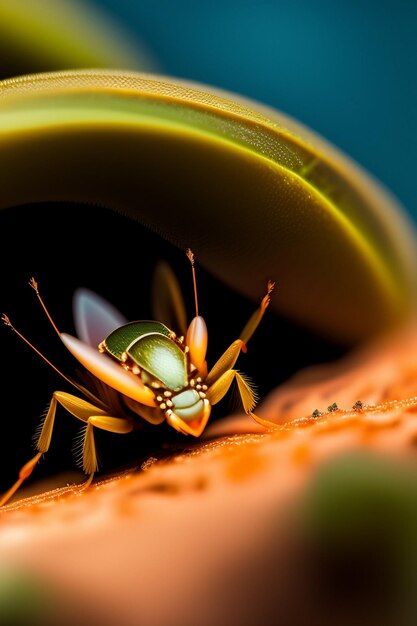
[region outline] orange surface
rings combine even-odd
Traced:
[[[36,574],[62,601],[60,612],[69,602],[80,624],[93,614],[98,623],[127,625],[250,624],[264,611],[279,609],[281,617],[293,619],[294,593],[304,595],[305,569],[297,570],[304,557],[292,533],[292,512],[300,495],[326,461],[347,453],[369,451],[393,461],[414,465],[417,434],[417,329],[412,328],[332,365],[308,370],[270,395],[259,408],[259,415],[282,424],[267,433],[255,423],[238,416],[213,426],[205,442],[190,442],[190,447],[164,459],[150,458],[141,471],[133,470],[112,478],[98,480],[95,485],[82,493],[70,486],[7,506],[0,517],[0,552],[2,561]],[[314,418],[310,415],[316,407],[322,411],[335,401],[341,409]],[[362,411],[350,408],[359,399],[366,405]]]

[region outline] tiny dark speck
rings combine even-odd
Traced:
[[[334,403],[328,406],[327,409],[328,412],[333,412],[338,410],[338,407],[336,402],[334,402]]]

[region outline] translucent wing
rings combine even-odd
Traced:
[[[92,291],[84,288],[81,288],[75,291],[73,302],[73,309],[76,332],[79,338],[86,343],[95,348],[113,331],[120,326],[126,324],[128,320],[112,305],[103,298]]]
[[[161,322],[178,334],[185,335],[187,326],[185,306],[180,288],[176,277],[170,266],[165,262],[159,262],[155,269],[153,279],[152,300],[153,312],[156,320]]]
[[[110,357],[101,353],[96,349],[68,334],[62,333],[60,338],[68,349],[85,368],[100,380],[117,391],[140,403],[150,406],[155,406],[154,395],[152,391],[143,384],[139,377],[132,374],[124,369]]]

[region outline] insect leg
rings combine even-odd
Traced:
[[[126,434],[130,432],[134,429],[134,424],[133,420],[109,416],[110,415],[98,415],[89,417],[88,423],[100,429],[117,434]]]
[[[20,469],[18,479],[12,486],[3,496],[0,500],[0,507],[4,505],[15,493],[26,479],[29,478],[38,461],[39,461],[42,455],[48,451],[51,439],[55,418],[57,400],[54,393],[52,397],[49,408],[42,426],[41,432],[36,445],[38,453]]]
[[[84,439],[82,448],[83,462],[83,469],[85,473],[90,475],[89,484],[98,468],[98,462],[94,434],[94,427],[114,433],[121,434],[125,434],[132,431],[134,426],[133,421],[128,419],[112,417],[107,415],[90,416],[87,420],[87,424],[84,435]]]
[[[34,457],[21,468],[19,472],[19,478],[12,486],[0,499],[0,507],[7,503],[8,501],[14,494],[19,488],[24,481],[30,476],[34,468],[42,455],[42,453],[37,453]]]
[[[206,380],[207,385],[211,385],[217,381],[224,374],[232,369],[238,358],[241,350],[246,351],[245,345],[241,339],[236,339],[229,347],[218,360],[212,368],[209,373]]]
[[[256,403],[256,396],[255,392],[251,387],[249,382],[245,376],[233,369],[230,369],[223,373],[211,386],[206,393],[209,401],[212,405],[216,404],[225,396],[234,380],[237,382],[239,392],[245,412],[248,413],[253,409]]]
[[[274,290],[275,284],[273,281],[269,281],[267,288],[267,293],[262,300],[259,307],[252,315],[245,326],[240,335],[240,338],[246,345],[249,340],[255,331],[261,321],[264,314],[269,304],[272,291]]]
[[[264,419],[259,417],[253,413],[253,409],[256,403],[256,393],[245,376],[236,370],[230,369],[222,374],[211,386],[206,393],[209,401],[212,405],[216,404],[225,396],[234,380],[237,382],[238,390],[242,403],[245,412],[253,418],[259,424],[269,429],[275,429],[277,425]]]
[[[239,339],[235,340],[217,361],[208,374],[206,382],[210,385],[215,382],[225,373],[233,368],[241,351],[246,352],[246,345],[258,326],[270,301],[270,295],[274,288],[274,283],[269,281],[267,293],[262,300],[259,307],[250,318],[243,330]]]
[[[133,420],[122,418],[117,418],[109,416],[106,412],[92,404],[71,394],[63,392],[54,392],[54,399],[76,417],[87,424],[84,435],[83,448],[83,468],[86,474],[90,474],[90,483],[93,475],[97,470],[97,456],[93,428],[94,426],[115,433],[125,433],[130,432],[133,428]],[[38,448],[42,437],[42,433],[38,443]],[[42,430],[45,429],[46,419],[44,426]]]
[[[88,451],[93,446],[92,450],[95,451],[94,441],[92,433],[92,424],[88,432],[88,420],[91,415],[99,417],[106,416],[106,413],[98,407],[71,394],[64,392],[56,391],[53,395],[36,444],[38,453],[20,469],[18,480],[14,484],[3,496],[0,500],[0,508],[11,498],[21,485],[30,475],[43,454],[47,452],[50,446],[55,419],[57,403],[61,404],[65,408],[73,415],[82,421],[87,423],[87,429],[85,437]],[[120,419],[121,422],[129,421]],[[89,458],[93,455],[91,452]]]

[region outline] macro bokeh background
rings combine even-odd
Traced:
[[[335,3],[330,0],[318,0],[312,3],[307,0],[203,0],[193,3],[183,0],[137,1],[125,0],[0,0],[0,73],[2,77],[32,72],[88,66],[115,67],[159,72],[169,76],[193,80],[234,92],[277,108],[317,131],[356,160],[379,179],[397,196],[413,215],[417,215],[414,182],[417,147],[417,39],[415,35],[417,20],[417,4],[412,0],[345,0]]]
[[[342,0],[336,3],[331,0],[318,0],[313,3],[307,0],[203,0],[193,3],[183,0],[142,1],[120,0],[95,0],[94,4],[103,8],[146,46],[164,74],[195,80],[241,94],[277,108],[306,124],[334,143],[381,180],[417,219],[417,205],[414,180],[417,161],[417,40],[416,36],[417,4],[412,0]]]

